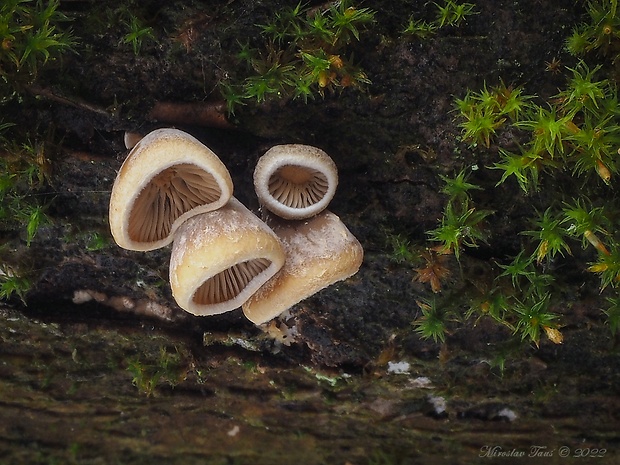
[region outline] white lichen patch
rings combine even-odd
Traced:
[[[410,380],[410,384],[409,384],[411,388],[426,389],[432,389],[433,387],[431,380],[427,377],[417,377],[417,378]]]
[[[436,415],[441,415],[445,413],[447,409],[447,404],[446,399],[440,396],[429,395],[428,398],[429,403],[431,404],[433,408]]]
[[[394,362],[390,361],[388,362],[387,373],[390,374],[402,374],[406,375],[410,374],[410,364],[405,361]]]
[[[518,416],[517,415],[514,411],[506,407],[499,411],[497,415],[499,418],[505,420],[509,422],[512,422],[516,420]]]
[[[240,427],[237,425],[233,426],[227,433],[227,434],[229,437],[233,437],[237,436],[240,431]]]

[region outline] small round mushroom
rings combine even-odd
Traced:
[[[338,216],[328,211],[324,211],[311,219],[294,221],[287,221],[271,218],[269,224],[282,242],[286,255],[285,263],[278,273],[260,288],[243,306],[244,315],[258,326],[279,315],[297,303],[330,285],[354,275],[360,268],[363,258],[363,250],[361,245],[342,222]]]
[[[191,216],[217,209],[226,204],[232,195],[233,185],[229,172],[216,154],[192,136],[180,130],[167,128],[153,131],[137,142],[120,168],[111,193],[109,219],[112,235],[119,246],[131,250],[145,251],[157,249],[170,243],[177,228]]]
[[[278,216],[287,219],[303,219],[316,215],[326,208],[333,197],[338,183],[337,167],[333,161],[324,151],[312,146],[295,144],[273,146],[259,159],[254,172],[254,183],[257,196],[262,206]]]
[[[131,149],[144,137],[142,134],[134,132],[127,131],[124,133],[124,137],[123,139],[125,147],[130,150]]]
[[[237,200],[233,197],[227,205],[218,210],[195,216],[187,220],[179,229],[174,240],[170,263],[170,281],[173,295],[179,306],[188,312],[199,316],[219,314],[238,308],[262,285],[284,265],[285,257],[281,242],[270,228]]]

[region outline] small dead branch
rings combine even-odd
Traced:
[[[177,124],[197,125],[197,126],[221,128],[225,129],[235,127],[226,119],[225,110],[225,104],[222,102],[187,102],[183,103],[169,102],[157,102],[148,114],[148,120]]]
[[[27,88],[30,93],[36,96],[45,98],[49,100],[80,109],[100,114],[109,118],[113,118],[115,116],[105,109],[96,105],[89,103],[77,98],[71,98],[59,95],[50,89],[32,85]]]

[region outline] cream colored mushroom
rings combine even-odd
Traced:
[[[317,214],[326,208],[334,195],[338,181],[337,168],[332,159],[322,150],[308,145],[288,144],[275,146],[270,149],[259,159],[254,172],[254,183],[257,196],[262,206],[279,216],[286,219],[301,219],[308,218]]]
[[[173,295],[178,305],[186,311],[198,316],[219,314],[240,307],[252,294],[281,268],[285,260],[284,250],[280,241],[271,229],[237,200],[233,198],[225,206],[218,210],[195,216],[187,220],[178,230],[173,245],[170,263],[170,282]]]
[[[126,131],[123,138],[124,144],[126,148],[130,150],[131,149],[144,137],[144,135],[139,133],[134,132]]]
[[[286,262],[279,272],[259,289],[243,306],[245,316],[257,325],[267,322],[302,300],[330,285],[354,275],[361,265],[363,258],[363,250],[361,245],[342,222],[338,216],[328,211],[324,211],[318,215],[308,220],[288,221],[273,218],[268,222],[282,242],[286,255]]]
[[[219,208],[227,203],[233,192],[232,180],[226,168],[217,155],[195,138],[182,131],[168,128],[153,131],[140,140],[132,149],[119,171],[111,193],[109,219],[112,234],[118,245],[126,249],[144,251],[156,249],[170,243],[177,228],[191,216]]]

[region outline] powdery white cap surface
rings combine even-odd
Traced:
[[[361,245],[342,222],[338,216],[328,211],[324,211],[318,215],[307,220],[289,221],[273,219],[269,223],[282,242],[286,253],[286,261],[281,270],[255,293],[242,307],[246,317],[256,324],[262,324],[275,317],[302,300],[330,285],[354,275],[359,269],[363,260],[363,250]]]

